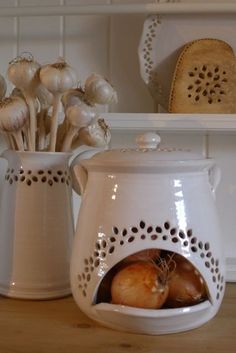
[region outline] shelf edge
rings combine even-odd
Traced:
[[[87,15],[102,14],[106,15],[115,14],[188,14],[228,14],[236,13],[236,3],[230,3],[190,3],[168,2],[164,3],[132,4],[126,4],[82,5],[72,5],[50,6],[34,6],[0,7],[0,17],[23,16],[47,16],[70,15]]]
[[[236,132],[236,114],[179,114],[157,113],[104,113],[102,115],[105,119],[111,130],[148,130],[152,129],[162,131],[170,131],[174,132],[181,131],[214,132]]]

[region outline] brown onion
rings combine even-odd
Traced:
[[[140,261],[138,262],[129,264],[118,272],[114,277],[112,281],[111,288],[112,303],[125,305],[140,308],[159,309],[164,303],[168,294],[168,286],[166,277],[162,267],[158,267],[155,263],[144,261]]]
[[[170,276],[169,281],[169,291],[165,306],[173,308],[189,306],[194,305],[206,299],[206,286],[204,280],[200,274],[194,266],[186,259],[182,256],[176,254],[172,259],[175,263],[175,267]]]

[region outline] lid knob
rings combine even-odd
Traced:
[[[157,147],[160,143],[161,139],[159,135],[153,132],[148,132],[137,136],[136,138],[136,142],[139,148],[142,149],[156,149]]]

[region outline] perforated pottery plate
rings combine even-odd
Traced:
[[[235,101],[236,91],[236,60],[234,52],[230,46],[224,41],[216,39],[211,39],[207,38],[190,42],[185,45],[178,59],[173,77],[169,103],[169,111],[176,113],[236,113],[236,105]]]
[[[202,38],[215,38],[220,39],[228,43],[236,53],[235,31],[236,33],[236,23],[234,15],[227,14],[223,15],[181,15],[177,15],[166,15],[162,17],[156,15],[152,15],[147,18],[144,23],[143,30],[138,50],[141,76],[148,88],[156,104],[161,106],[161,111],[168,111],[169,99],[171,84],[177,60],[185,44],[191,41]]]

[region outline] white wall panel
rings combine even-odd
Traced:
[[[60,54],[61,43],[60,32],[60,17],[58,16],[53,18],[49,17],[34,17],[33,19],[29,17],[23,17],[19,18],[19,47],[18,49],[19,53],[26,51],[31,52],[36,60],[41,63],[54,62]]]
[[[105,16],[69,16],[65,18],[65,55],[68,62],[77,69],[82,83],[90,73],[95,72],[100,73],[107,77],[109,74],[108,40],[109,36],[109,18]]]
[[[61,0],[18,0],[18,5],[21,6],[45,6],[60,5]]]
[[[152,1],[144,0],[112,0],[112,3],[117,4],[140,4],[149,3]],[[164,1],[162,0],[159,2]]]
[[[118,91],[119,98],[118,109],[119,112],[153,112],[153,102],[146,87],[141,79],[139,72],[139,65],[137,49],[139,42],[145,16],[116,15],[118,16],[112,16],[111,25],[111,36],[110,43],[111,47],[110,51],[111,79]]]
[[[221,223],[225,252],[228,257],[236,257],[236,153],[235,155],[236,147],[236,135],[211,135],[209,139],[209,156],[215,158],[222,171],[222,179],[217,192],[217,198],[216,200],[219,212]]]
[[[0,0],[0,7],[7,7],[5,6],[11,7],[12,5],[12,7],[16,5],[16,0]]]
[[[189,3],[202,3],[200,2],[205,3],[223,3],[227,2],[228,3],[232,3],[236,2],[235,0],[226,0],[228,1],[224,0],[177,0],[172,2],[176,2]]]
[[[13,18],[1,18],[0,21],[0,74],[6,78],[6,72],[8,65],[9,61],[15,56],[16,50],[16,39],[17,35],[16,31],[15,22],[16,20]],[[2,159],[0,159],[0,194],[2,187],[2,182],[6,165],[6,162]],[[5,140],[0,135],[0,151],[6,148]],[[0,5],[5,5],[1,1]],[[10,7],[10,1],[9,4]]]
[[[17,36],[16,29],[16,19],[12,18],[6,18],[1,18],[0,23],[0,73],[5,77],[6,77],[6,73],[9,61],[13,58],[16,53],[16,40]]]
[[[64,0],[65,4],[70,5],[92,5],[97,4],[95,5],[100,4],[110,4],[111,2],[111,0]]]

